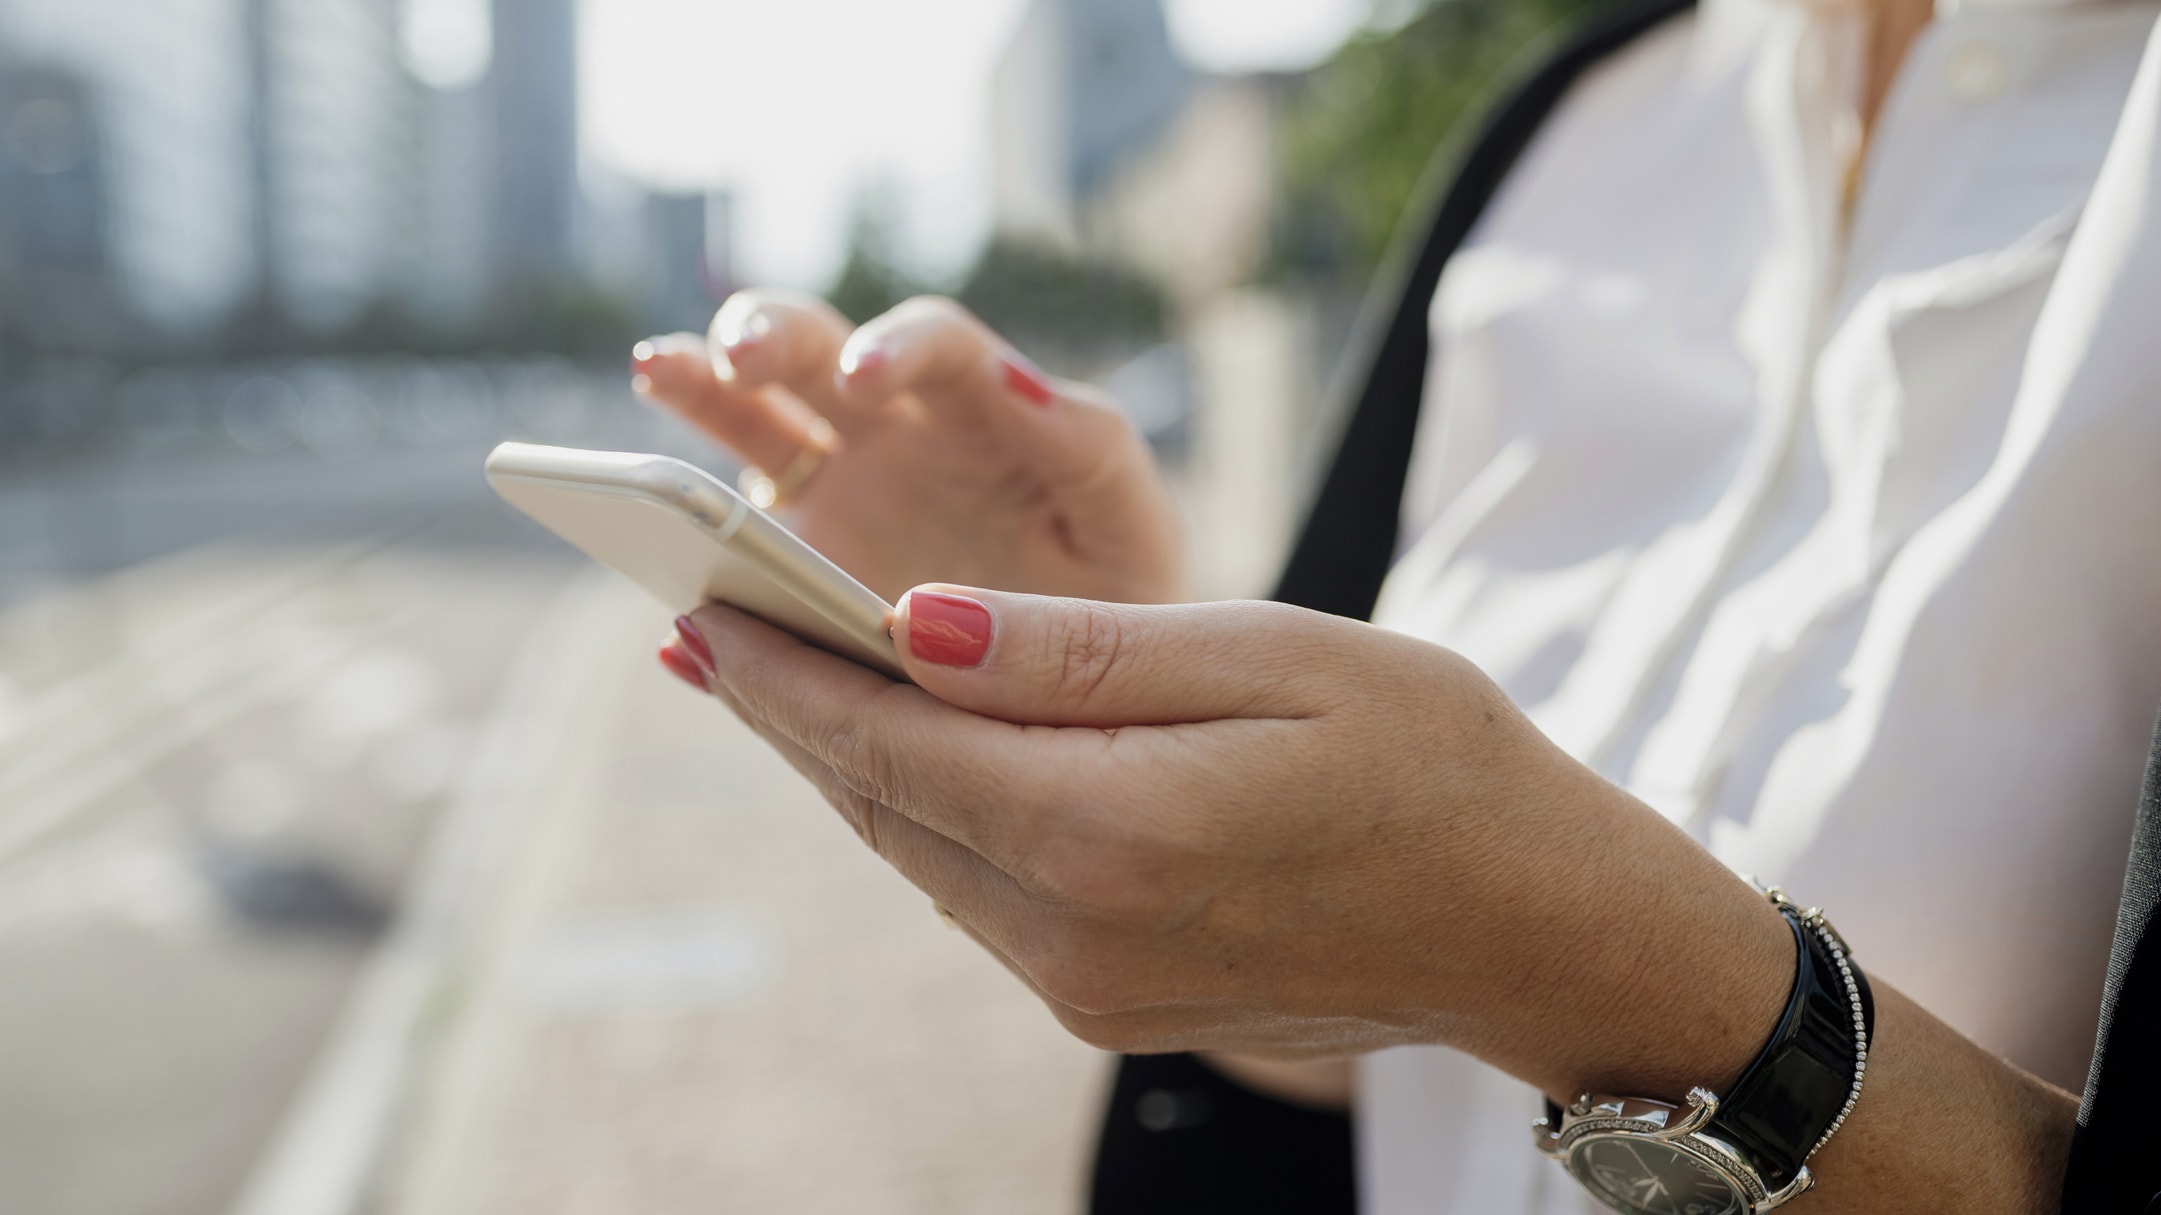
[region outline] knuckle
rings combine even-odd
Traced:
[[[779,358],[783,362],[804,358],[842,339],[850,327],[844,317],[823,300],[806,292],[772,288],[756,287],[738,290],[725,299],[707,327],[707,343],[712,348],[730,347],[732,358],[758,361]],[[763,339],[746,344],[738,344],[745,335]]]
[[[952,298],[935,294],[925,294],[912,297],[895,306],[890,315],[913,322],[946,325],[966,325],[974,320],[973,314]]]
[[[1091,466],[1103,475],[1129,481],[1138,477],[1152,487],[1157,462],[1149,440],[1134,420],[1134,414],[1111,394],[1082,380],[1060,379],[1057,383],[1058,396],[1070,415],[1073,443],[1099,462]]]
[[[857,717],[853,716],[832,733],[826,744],[826,754],[846,786],[858,796],[879,804],[894,805],[898,792],[897,769],[887,751],[873,742]]]
[[[1058,686],[1070,696],[1077,707],[1086,705],[1099,691],[1116,668],[1124,642],[1124,627],[1121,615],[1113,609],[1093,602],[1079,601],[1048,640],[1053,652],[1048,657],[1058,671]]]
[[[1120,404],[1119,399],[1098,385],[1083,380],[1065,380],[1060,383],[1060,394],[1066,404],[1079,410],[1087,420],[1090,434],[1103,444],[1130,444],[1145,448],[1146,440],[1129,410]]]
[[[1033,884],[1047,901],[1094,921],[1121,924],[1145,924],[1160,920],[1175,907],[1168,893],[1170,882],[1150,879],[1149,874],[1162,867],[1151,864],[1138,848],[1110,841],[1068,842],[1035,859],[1030,876]]]
[[[827,799],[864,844],[876,855],[885,857],[889,836],[882,816],[887,813],[883,806],[843,785],[826,791]]]
[[[767,293],[754,287],[735,291],[727,297],[716,311],[708,329],[716,335],[721,332],[724,322],[739,322],[750,314],[761,309],[769,299]]]
[[[849,789],[866,799],[905,813],[913,803],[909,766],[903,761],[908,741],[898,733],[889,715],[882,712],[882,694],[873,694],[840,716],[825,733],[822,756]]]
[[[1141,1044],[1141,1035],[1119,1018],[1089,1013],[1066,1006],[1053,1006],[1053,1014],[1066,1031],[1090,1047],[1109,1052],[1126,1053]]]
[[[1041,958],[1032,977],[1043,992],[1063,1007],[1097,1022],[1138,1005],[1133,987],[1117,966],[1087,952],[1064,951]]]

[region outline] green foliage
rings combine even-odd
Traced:
[[[1008,339],[1059,370],[1075,370],[1106,351],[1126,350],[1159,341],[1164,331],[1164,302],[1155,285],[1119,268],[1087,260],[1057,246],[1000,238],[990,241],[957,284],[931,283],[906,271],[892,253],[892,211],[887,195],[867,194],[859,200],[842,269],[825,295],[851,322],[864,323],[914,295],[945,290]]]
[[[1164,304],[1160,293],[1152,284],[1113,266],[1081,260],[1055,247],[1002,240],[991,241],[956,293],[958,300],[1001,332],[1018,342],[1078,347],[1132,345],[1159,340],[1164,328]]]
[[[1357,35],[1321,67],[1287,114],[1282,133],[1286,196],[1274,254],[1276,272],[1294,278],[1362,277],[1378,263],[1437,149],[1458,142],[1501,87],[1523,70],[1528,54],[1612,0],[1418,0],[1415,14],[1400,26]]]
[[[894,254],[895,208],[890,190],[871,191],[859,198],[851,225],[846,260],[826,298],[855,324],[862,324],[925,289],[925,285],[901,268]]]
[[[531,282],[503,294],[503,302],[490,312],[494,323],[482,335],[480,346],[514,352],[542,352],[568,356],[617,356],[642,334],[636,311],[620,298],[580,277],[565,276]],[[390,345],[412,347],[419,343],[406,342]]]

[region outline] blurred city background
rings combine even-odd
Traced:
[[[955,294],[1054,371],[1107,384],[1170,467],[1195,537],[1196,584],[1212,597],[1262,593],[1301,505],[1363,298],[1423,177],[1523,53],[1597,0],[418,0],[0,0],[0,1213],[37,1215],[1076,1210],[1104,1067],[876,861],[754,740],[657,673],[663,613],[491,500],[477,470],[500,439],[668,451],[726,470],[725,455],[632,399],[624,359],[638,337],[703,324],[735,286],[772,282],[822,291],[858,321],[925,290]]]

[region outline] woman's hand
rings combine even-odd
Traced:
[[[924,578],[961,579],[999,587],[1128,602],[1168,602],[1182,597],[1183,558],[1176,512],[1145,443],[1118,410],[1090,387],[1051,380],[957,304],[942,298],[915,299],[851,332],[847,320],[819,299],[784,292],[745,291],[727,300],[704,339],[684,333],[640,344],[632,359],[636,386],[777,480],[802,479],[788,506],[790,523],[806,540],[888,598]]]
[[[894,628],[913,687],[893,683],[729,609],[709,606],[694,617],[716,659],[711,687],[820,786],[860,835],[1010,966],[1076,1035],[1122,1050],[1211,1049],[1294,1056],[1336,1055],[1413,1042],[1463,1045],[1539,1083],[1671,1093],[1732,1078],[1771,1030],[1791,971],[1791,936],[1777,912],[1678,832],[1550,745],[1473,666],[1441,648],[1349,621],[1264,603],[1147,608],[922,587],[903,599]],[[1676,976],[1751,996],[1693,1010],[1690,1042],[1651,1032],[1673,1016],[1675,991],[1640,981],[1641,957],[1615,948],[1609,927],[1617,909],[1648,906],[1670,919]]]
[[[820,651],[728,607],[701,608],[665,657],[686,666],[818,785],[864,840],[947,910],[1087,1042],[1128,1052],[1202,1048],[1287,1057],[1338,1055],[1404,1042],[1458,1046],[1562,1099],[1584,1091],[1678,1099],[1695,1084],[1724,1093],[1772,1031],[1793,978],[1793,935],[1771,905],[1655,813],[1560,753],[1471,665],[1443,649],[1348,621],[1261,603],[1139,608],[931,586],[903,598],[894,629],[912,688]],[[1917,1210],[2032,1214],[2056,1209],[2077,1101],[1985,1052],[1878,977],[1867,1083],[1850,1120],[1810,1164],[1818,1180],[1805,1205],[1821,1215]]]

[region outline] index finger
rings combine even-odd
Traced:
[[[820,441],[816,416],[797,402],[776,397],[770,390],[720,380],[704,341],[693,334],[669,334],[639,342],[632,352],[633,389],[642,397],[662,405],[734,451],[740,458],[761,469],[782,469]]]
[[[1043,778],[1049,730],[1008,724],[947,705],[912,685],[895,682],[869,669],[816,648],[748,614],[722,604],[708,604],[691,615],[715,657],[715,681],[744,714],[757,718],[832,769],[851,789],[975,851],[1008,873],[1023,877],[1056,784]]]
[[[834,379],[836,358],[852,327],[845,317],[825,301],[807,293],[760,288],[737,291],[717,311],[706,334],[718,372],[723,379],[743,386],[778,387],[838,424]]]
[[[1107,459],[1109,453],[1127,451],[1140,442],[1123,413],[1093,390],[1052,379],[960,304],[941,297],[921,297],[906,302],[857,329],[839,351],[836,396],[840,414],[870,417],[904,399],[932,417],[986,428],[1029,457],[1032,465],[1060,483],[1095,482],[1108,468],[1147,467],[1146,460],[1123,462]]]

